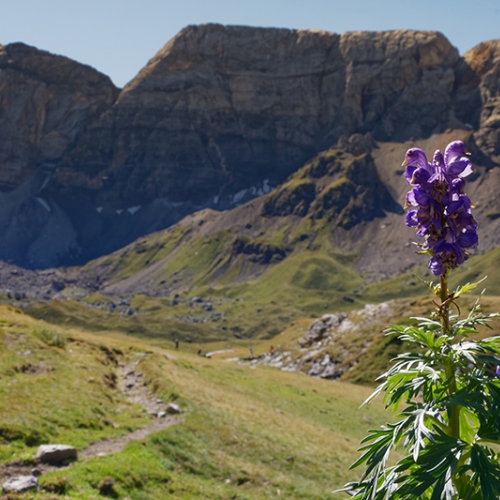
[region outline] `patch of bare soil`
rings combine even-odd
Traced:
[[[131,432],[122,438],[110,439],[105,439],[92,444],[79,453],[79,457],[89,459],[98,456],[102,456],[116,453],[122,450],[130,441],[142,439],[151,434],[160,431],[178,423],[182,420],[180,417],[166,416],[166,410],[167,405],[155,397],[143,382],[141,374],[134,371],[139,361],[135,361],[126,365],[119,366],[117,370],[118,388],[130,402],[141,405],[150,414],[156,416],[157,420],[151,425]],[[158,418],[163,413],[165,416]]]

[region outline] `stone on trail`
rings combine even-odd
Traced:
[[[37,461],[44,463],[62,463],[60,462],[75,460],[77,457],[77,451],[75,447],[69,445],[57,444],[52,445],[43,445],[39,446],[35,457]]]
[[[182,413],[182,411],[180,407],[176,404],[172,403],[169,403],[166,408],[166,412],[169,414],[177,414]]]
[[[38,478],[32,475],[27,476],[19,476],[13,477],[6,481],[3,485],[2,490],[2,494],[11,493],[22,493],[31,490],[38,489]]]

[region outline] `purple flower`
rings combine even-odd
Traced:
[[[411,227],[415,227],[418,236],[424,239],[420,247],[431,255],[429,267],[434,274],[441,275],[463,263],[468,258],[468,254],[464,249],[477,245],[477,223],[472,215],[471,204],[468,196],[464,193],[465,177],[472,172],[472,164],[466,155],[465,146],[462,141],[454,141],[446,147],[444,155],[437,149],[430,164],[424,151],[418,148],[413,148],[407,151],[403,165],[406,166],[405,179],[412,188],[406,196],[406,206],[411,208],[406,217],[405,223]]]
[[[460,246],[455,243],[449,243],[443,240],[434,246],[433,251],[433,256],[431,259],[428,268],[436,275],[442,275],[449,269],[456,268],[466,260],[466,255]]]

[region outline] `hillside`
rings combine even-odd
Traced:
[[[220,212],[208,209],[192,214],[170,228],[140,239],[121,250],[77,268],[29,271],[3,264],[0,268],[4,300],[20,305],[36,317],[61,324],[71,324],[94,330],[119,330],[170,342],[176,337],[202,343],[231,339],[253,341],[257,338],[271,338],[300,318],[336,311],[347,311],[394,298],[412,297],[426,292],[418,278],[430,279],[423,258],[413,250],[414,232],[405,226],[402,206],[407,188],[399,161],[411,143],[377,143],[369,136],[360,135],[318,154],[273,191],[230,210]],[[497,248],[500,236],[496,190],[498,169],[482,165],[475,143],[465,131],[453,131],[415,143],[427,150],[442,147],[456,137],[467,139],[476,171],[468,186],[479,223],[480,246],[477,253],[466,265],[463,272],[470,281],[484,274],[490,274],[491,293],[495,294]]]
[[[38,445],[42,443],[62,443],[76,446],[79,459],[66,468],[42,466],[41,493],[26,494],[24,498],[92,498],[105,491],[117,498],[165,498],[166,493],[177,498],[223,498],[262,499],[280,495],[295,499],[338,498],[329,493],[352,477],[347,466],[355,459],[358,442],[369,426],[377,425],[388,417],[377,402],[359,411],[359,404],[370,394],[368,389],[347,384],[333,384],[263,367],[255,369],[179,351],[163,350],[153,345],[116,334],[104,337],[80,330],[62,329],[34,320],[10,307],[0,307],[2,322],[0,331],[1,347],[0,433],[4,442],[0,457],[0,478],[4,479],[25,469],[29,475]],[[163,430],[129,442],[121,451],[97,457],[96,442],[122,439],[135,429],[146,428],[163,420],[145,412],[143,405],[131,402],[127,396],[128,386],[144,382],[154,397],[166,402],[175,401],[184,411]],[[127,386],[122,385],[123,368],[127,371]],[[131,369],[137,382],[130,382]]]

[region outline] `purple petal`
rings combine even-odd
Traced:
[[[436,150],[433,157],[432,165],[435,167],[439,166],[440,167],[444,166],[444,159],[443,155],[440,150]]]
[[[417,168],[414,172],[411,180],[411,184],[413,185],[417,184],[418,185],[425,185],[429,179],[430,177],[430,173],[428,170],[421,168]]]
[[[411,210],[406,214],[405,221],[406,225],[410,227],[413,227],[418,225],[417,212],[416,210]]]
[[[404,164],[410,166],[414,166],[418,168],[422,168],[430,171],[430,166],[424,151],[419,148],[412,148],[407,151],[405,156],[405,160]]]
[[[445,270],[446,270],[441,261],[436,257],[432,257],[429,263],[428,267],[434,275],[439,276],[443,274],[444,274]]]
[[[404,174],[407,184],[411,186],[414,172],[417,170],[417,167],[408,165],[410,166],[407,166]]]
[[[469,159],[465,157],[461,157],[452,160],[448,163],[447,168],[447,173],[452,176],[457,177],[466,177],[473,172],[472,165]]]
[[[430,201],[430,198],[428,194],[424,189],[417,187],[416,186],[413,190],[415,200],[419,206],[428,206]]]
[[[476,231],[472,230],[468,230],[464,232],[460,234],[460,235],[457,239],[457,244],[461,246],[459,247],[466,248],[472,247],[478,244],[478,236]]]
[[[465,148],[465,144],[461,141],[456,141],[449,143],[445,150],[444,157],[444,162],[447,167],[453,159],[456,158],[465,156],[467,153]]]
[[[451,188],[453,192],[458,193],[462,193],[465,186],[465,180],[460,177],[456,177],[458,178],[453,179],[451,183]]]

